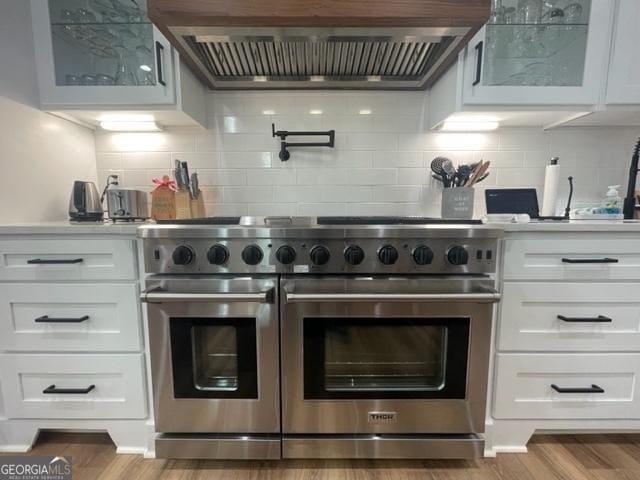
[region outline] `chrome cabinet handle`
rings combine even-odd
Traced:
[[[85,321],[91,318],[87,315],[79,317],[71,318],[59,318],[49,317],[48,315],[44,315],[35,319],[34,318],[34,322],[39,323],[80,323]]]
[[[44,394],[87,394],[96,388],[93,384],[85,388],[56,388],[55,384],[53,384],[48,387],[41,392]]]
[[[561,387],[555,384],[551,384],[551,388],[559,393],[605,393],[605,390],[595,384],[592,384],[591,387],[582,388],[568,387]]]
[[[83,262],[83,258],[65,259],[41,259],[33,259],[27,260],[27,264],[45,265],[50,264],[77,264]]]
[[[155,289],[149,291],[143,292],[140,297],[142,302],[149,303],[170,303],[193,302],[208,302],[231,303],[273,303],[274,299],[274,289],[265,292],[253,293],[172,293],[164,291],[160,289]]]
[[[489,292],[485,293],[451,294],[374,294],[328,293],[286,293],[285,300],[288,303],[299,303],[338,302],[342,303],[357,302],[448,302],[453,301],[464,302],[491,303],[499,301],[501,295],[496,292]]]

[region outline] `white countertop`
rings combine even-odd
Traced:
[[[38,222],[30,223],[0,224],[0,235],[56,235],[60,234],[77,235],[89,234],[94,235],[135,235],[138,227],[147,222],[121,223],[115,223],[111,222],[99,223],[90,222],[84,223],[71,223],[68,221],[56,221],[54,222]]]
[[[152,222],[118,223],[71,223],[67,221],[59,221],[55,222],[43,222],[7,224],[0,224],[0,235],[50,235],[65,234],[72,235],[77,234],[82,235],[86,234],[97,235],[135,235],[138,227]],[[610,221],[580,220],[579,221],[559,222],[550,221],[540,222],[533,221],[525,224],[509,223],[498,223],[486,224],[482,227],[497,227],[503,229],[507,232],[605,232],[640,232],[640,221],[636,220],[625,221],[621,220]]]
[[[507,232],[599,232],[603,233],[610,232],[640,232],[640,220],[571,220],[569,221],[532,221],[529,223],[496,223],[491,225],[502,228]]]

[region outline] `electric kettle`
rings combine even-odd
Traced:
[[[78,181],[74,181],[73,187],[69,203],[69,216],[72,221],[90,221],[95,222],[103,220],[103,214],[104,214],[97,187],[93,182]]]

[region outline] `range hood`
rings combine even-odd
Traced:
[[[203,0],[197,1],[165,0],[148,0],[149,17],[169,39],[203,82],[213,89],[372,89],[417,90],[429,88],[454,60],[457,53],[486,21],[490,10],[490,0],[269,0]]]

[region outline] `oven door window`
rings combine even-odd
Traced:
[[[256,320],[248,318],[190,318],[171,318],[170,325],[172,366],[175,398],[258,398],[257,371]]]
[[[374,318],[304,318],[304,386],[306,399],[376,399],[427,398],[460,399],[465,398],[469,341],[469,318],[437,318],[431,319],[397,318],[386,319]]]

